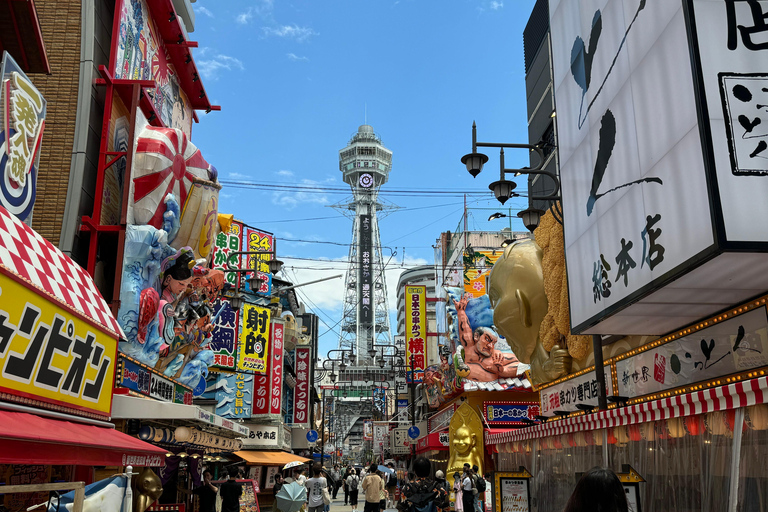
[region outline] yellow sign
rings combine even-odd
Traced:
[[[10,276],[0,273],[0,391],[53,404],[109,416],[111,412],[112,389],[114,380],[117,340],[106,332],[86,321],[79,315],[42,296]]]
[[[426,286],[406,286],[405,304],[406,326],[405,336],[406,340],[406,354],[408,370],[406,376],[407,382],[414,382],[419,383],[423,381],[426,364],[427,328],[426,305]]]
[[[269,354],[268,350],[271,315],[271,309],[248,304],[244,304],[243,309],[242,329],[240,337],[240,355],[238,363],[238,369],[263,374],[267,374],[267,362]]]

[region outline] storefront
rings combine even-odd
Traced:
[[[486,442],[497,447],[496,462],[499,471],[517,471],[521,465],[533,474],[531,491],[539,510],[562,510],[576,483],[577,475],[597,465],[609,466],[619,474],[627,464],[646,481],[638,485],[642,511],[679,510],[685,511],[727,510],[735,503],[738,510],[751,510],[747,504],[768,503],[768,473],[764,470],[768,452],[768,319],[764,297],[738,306],[727,312],[704,320],[621,355],[604,361],[613,403],[608,410],[596,412],[574,412],[578,405],[594,406],[586,397],[587,386],[591,390],[595,372],[590,369],[540,388],[542,414],[552,418],[536,426],[486,436]],[[554,410],[563,415],[563,419],[554,419]]]
[[[248,477],[259,485],[258,503],[260,510],[266,510],[274,504],[274,494],[273,489],[275,481],[275,475],[279,472],[285,476],[289,476],[282,470],[285,465],[291,462],[311,463],[311,459],[283,451],[251,450],[238,451],[233,453],[246,463],[248,468]],[[266,433],[269,440],[272,429],[257,428],[253,430],[257,432]]]
[[[117,362],[117,344],[122,331],[87,273],[36,232],[0,205],[0,445],[0,483],[12,485],[81,480],[89,483],[94,481],[94,466],[137,466],[157,467],[163,464],[164,450],[120,432],[109,421],[112,411],[112,382]],[[7,494],[4,498],[4,506],[13,512],[44,501],[48,496],[36,494]]]

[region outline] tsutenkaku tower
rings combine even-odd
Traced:
[[[386,148],[370,126],[366,124],[359,127],[346,147],[339,151],[339,165],[344,181],[351,187],[353,198],[351,202],[336,207],[353,220],[352,235],[345,283],[343,315],[339,345],[340,349],[354,349],[355,358],[353,365],[362,366],[372,364],[369,354],[373,344],[391,344],[387,297],[387,291],[377,215],[385,208],[378,199],[380,187],[387,182],[392,160],[392,152]]]

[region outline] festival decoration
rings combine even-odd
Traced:
[[[203,259],[210,261],[212,256],[215,238],[218,228],[217,224],[218,210],[218,195],[221,185],[210,181],[194,178],[181,216],[181,226],[178,234],[171,245],[176,249],[188,246],[192,248],[197,259]],[[212,171],[216,169],[211,166]]]

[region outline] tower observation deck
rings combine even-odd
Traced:
[[[370,355],[374,344],[391,344],[386,283],[378,223],[378,215],[383,206],[378,199],[380,187],[388,181],[392,160],[392,152],[385,147],[370,125],[361,125],[346,147],[339,151],[339,168],[343,176],[343,181],[351,187],[353,197],[351,202],[336,207],[353,220],[352,233],[344,291],[343,313],[339,349],[352,349],[355,355],[354,366],[373,366]]]

